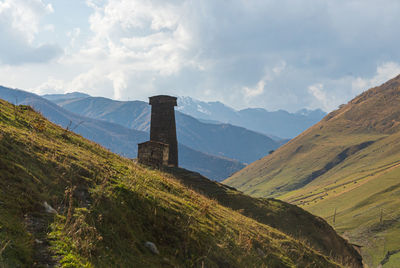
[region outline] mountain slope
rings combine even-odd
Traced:
[[[237,111],[227,106],[220,102],[205,102],[196,100],[189,97],[180,97],[178,100],[178,110],[184,113],[203,120],[216,121],[227,123],[247,128],[248,129],[268,135],[285,138],[293,138],[309,127],[321,120],[326,114],[326,113],[321,110],[308,110],[304,109],[295,113],[291,113],[282,110],[271,112],[261,108],[250,108]]]
[[[168,170],[186,186],[199,192],[227,207],[239,212],[244,215],[254,219],[261,223],[271,226],[293,237],[302,241],[324,254],[332,257],[337,261],[349,267],[355,267],[362,266],[362,262],[361,257],[355,249],[345,240],[336,234],[334,230],[324,220],[304,211],[298,207],[275,199],[257,198],[253,198],[240,192],[235,189],[217,182],[211,181],[198,174],[181,169],[175,169],[173,168]]]
[[[277,230],[225,207],[189,189],[178,182],[174,176],[145,168],[115,154],[71,132],[50,123],[28,106],[14,106],[0,99],[0,265],[8,267],[43,267],[57,265],[64,267],[263,267],[339,267],[339,265],[301,243]]]
[[[149,139],[149,134],[146,132],[129,129],[118,124],[82,116],[76,114],[66,110],[47,100],[34,94],[19,90],[0,87],[0,97],[11,102],[16,102],[29,105],[33,107],[51,121],[63,127],[67,127],[77,133],[93,141],[98,143],[114,152],[127,157],[136,158],[137,154],[137,144],[145,141]],[[182,167],[197,171],[213,179],[222,179],[227,177],[236,171],[244,167],[244,165],[237,161],[225,158],[214,156],[197,151],[181,144],[179,146],[180,151],[179,160]],[[76,96],[77,94],[67,95],[70,96]]]
[[[148,134],[144,132],[126,128],[119,125],[108,122],[81,116],[61,108],[57,105],[41,97],[31,93],[20,90],[3,87],[0,86],[0,97],[3,99],[14,103],[30,105],[36,110],[43,114],[49,120],[65,128],[70,127],[68,128],[95,142],[102,144],[105,148],[112,148],[114,152],[124,155],[131,151],[136,155],[137,149],[137,144],[148,139]]]
[[[181,144],[178,144],[179,156],[179,166],[191,170],[198,172],[209,178],[213,180],[220,181],[226,178],[245,167],[245,165],[238,161],[231,159],[225,158],[203,153]]]
[[[272,154],[252,164],[224,182],[256,196],[274,196],[289,202],[300,205],[311,212],[329,220],[337,230],[343,233],[353,241],[363,246],[364,259],[374,267],[384,260],[387,253],[392,252],[389,262],[385,262],[383,267],[398,267],[400,263],[400,214],[398,208],[400,201],[400,75],[379,87],[368,90],[337,110],[326,116],[323,120],[283,146]]]
[[[205,153],[237,160],[243,163],[250,163],[260,158],[270,151],[279,147],[280,143],[273,140],[265,135],[239,127],[228,124],[211,124],[202,122],[190,116],[184,114],[177,111],[176,116],[177,134],[179,142],[191,148]],[[98,97],[91,97],[87,98],[53,100],[56,103],[66,109],[88,117],[104,120],[122,125],[134,129],[148,131],[150,122],[150,110],[151,106],[144,102],[138,101],[116,101],[109,99]]]
[[[82,98],[89,97],[91,96],[85,93],[77,92],[71,92],[73,93],[57,94],[46,94],[42,96],[44,98],[51,101],[55,100],[59,100],[63,99],[65,100],[69,99]]]

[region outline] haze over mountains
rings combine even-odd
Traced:
[[[378,87],[371,88],[338,109],[330,113],[320,122],[304,132],[271,154],[251,164],[223,182],[254,196],[275,197],[303,207],[309,211],[330,221],[338,231],[344,234],[352,241],[362,246],[364,261],[371,267],[382,265],[386,267],[400,267],[400,175],[400,75]]]

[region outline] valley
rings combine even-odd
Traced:
[[[254,196],[272,196],[300,206],[314,214],[323,217],[339,232],[356,244],[361,245],[365,263],[372,267],[378,266],[389,251],[393,253],[383,267],[396,267],[398,263],[399,228],[400,213],[398,209],[400,188],[400,153],[399,111],[398,102],[400,98],[399,76],[380,86],[366,91],[339,109],[329,114],[320,122],[304,132],[270,155],[252,164],[224,182]]]
[[[243,267],[293,267],[299,265],[305,267],[341,267],[340,263],[360,267],[360,256],[349,244],[335,233],[331,227],[322,220],[294,206],[271,199],[253,199],[223,185],[210,181],[198,174],[180,169],[160,171],[139,165],[130,159],[116,155],[97,144],[87,140],[76,134],[51,123],[27,105],[15,106],[0,99],[0,212],[0,231],[1,245],[0,264],[6,266],[28,266],[38,267],[58,264],[63,267],[135,266],[144,267],[176,266]],[[312,236],[313,232],[294,233],[288,230],[295,222],[305,230],[311,226],[328,235],[329,240],[318,236]],[[248,210],[248,204],[258,204],[260,212]],[[275,215],[267,221],[258,219],[262,214]],[[282,225],[281,220],[291,218],[288,225]],[[223,206],[225,198],[230,198],[229,205]],[[333,251],[328,257],[320,252]],[[189,187],[195,178],[197,187]]]

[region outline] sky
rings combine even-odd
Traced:
[[[78,91],[119,100],[146,100],[149,96],[161,94],[190,97],[205,101],[220,101],[237,109],[249,107],[260,107],[269,110],[281,110],[296,111],[303,108],[331,111],[369,88],[376,86],[400,74],[400,1],[394,0],[170,0],[0,0],[0,85],[21,89],[40,94],[73,92]]]

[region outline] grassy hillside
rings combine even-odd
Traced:
[[[75,114],[80,110],[74,109],[70,112],[55,104],[37,95],[20,90],[7,88],[0,86],[0,98],[8,101],[14,103],[30,105],[43,114],[49,120],[63,127],[71,129],[75,132],[109,149],[114,152],[127,157],[134,158],[137,156],[137,144],[149,140],[149,133],[128,128],[113,122],[109,122]],[[208,177],[217,180],[222,180],[244,167],[239,161],[208,154],[190,148],[180,143],[179,146],[179,162],[181,166],[199,172]],[[69,95],[55,95],[59,98],[70,96],[74,96],[81,97],[86,95],[78,93],[72,93]],[[131,118],[139,115],[135,113],[130,114],[125,111],[125,115]],[[138,102],[148,107],[149,105],[143,102]],[[110,99],[103,99],[109,104]]]
[[[0,99],[0,266],[11,267],[40,267],[59,264],[64,267],[259,267],[340,267],[325,256],[275,229],[223,206],[217,202],[187,188],[172,175],[150,170],[136,164],[131,160],[120,157],[85,139],[50,123],[27,106],[14,106]],[[150,241],[158,247],[158,253],[152,253],[147,246]]]
[[[168,169],[178,180],[191,189],[203,194],[219,203],[259,222],[275,228],[307,244],[323,254],[331,256],[336,261],[352,267],[362,267],[362,262],[361,257],[355,249],[345,240],[336,233],[331,226],[322,219],[311,214],[296,206],[275,199],[257,198],[253,198],[240,192],[235,189],[217,182],[211,181],[197,173],[178,168]]]
[[[347,104],[326,116],[322,121],[309,129],[270,155],[252,164],[225,181],[229,185],[236,187],[254,196],[272,196],[301,206],[309,211],[326,219],[341,233],[348,237],[351,241],[361,245],[365,262],[375,268],[381,261],[384,267],[400,267],[400,212],[397,208],[400,204],[400,87],[400,77],[397,77],[381,86],[368,90]],[[383,261],[388,253],[391,255],[387,262]]]

